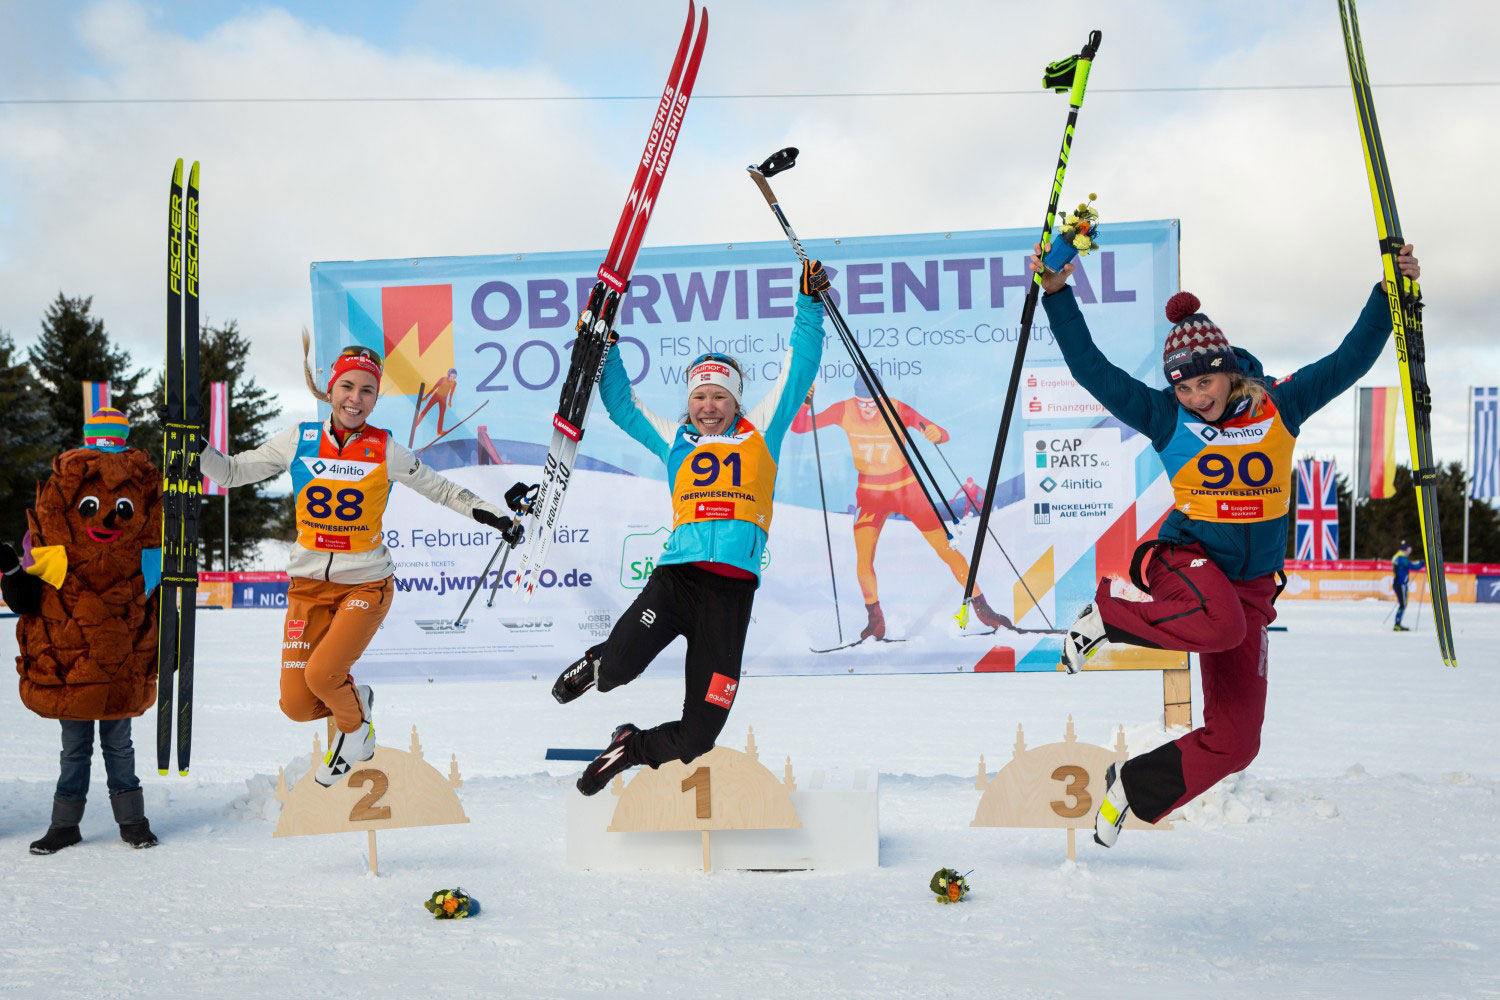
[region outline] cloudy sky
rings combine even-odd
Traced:
[[[326,0],[316,3],[0,2],[0,326],[26,347],[55,294],[94,295],[95,311],[139,365],[160,365],[162,192],[177,155],[205,163],[205,308],[209,321],[236,318],[253,341],[252,374],[281,397],[288,421],[313,413],[300,379],[297,330],[310,323],[309,261],[587,249],[606,243],[685,12],[682,0],[479,4],[445,0]],[[785,144],[816,151],[821,182],[799,173],[796,223],[804,237],[1022,227],[1038,222],[1059,137],[1060,102],[1036,87],[1042,66],[1078,48],[1092,27],[1105,33],[1079,129],[1069,188],[1105,193],[1110,219],[1182,219],[1182,280],[1229,335],[1282,373],[1331,348],[1348,328],[1378,273],[1374,228],[1334,1],[1072,3],[718,0],[695,97],[648,240],[661,245],[777,239],[778,234],[742,168]],[[1422,257],[1438,458],[1463,459],[1466,385],[1500,381],[1500,353],[1492,316],[1497,274],[1488,240],[1500,116],[1500,76],[1489,63],[1500,21],[1486,2],[1362,0],[1362,30],[1405,233]],[[1303,450],[1350,461],[1353,402],[1335,402],[1304,429]],[[1363,384],[1396,384],[1391,349]]]

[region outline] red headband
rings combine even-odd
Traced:
[[[357,369],[370,373],[376,379],[377,385],[382,375],[382,367],[379,361],[366,354],[343,354],[336,359],[333,366],[333,370],[328,382],[327,391],[331,393],[332,387],[339,376],[348,371]]]

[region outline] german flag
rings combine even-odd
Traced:
[[[1394,495],[1395,458],[1395,444],[1398,432],[1400,393],[1399,387],[1359,388],[1357,423],[1358,441],[1356,498],[1384,499]]]

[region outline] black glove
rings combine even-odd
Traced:
[[[20,560],[12,547],[8,544],[0,543],[0,574],[9,575],[20,568]]]
[[[482,508],[474,508],[472,517],[478,522],[499,531],[503,540],[514,547],[520,544],[524,539],[524,525],[507,516],[494,514]]]
[[[810,297],[816,297],[830,288],[830,282],[819,260],[811,260],[804,263],[800,286],[801,293]]]
[[[528,514],[536,499],[540,484],[528,484],[521,482],[517,482],[503,495],[508,507],[513,511],[519,514]]]

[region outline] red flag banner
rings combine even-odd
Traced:
[[[1400,391],[1398,387],[1359,388],[1357,420],[1358,440],[1356,498],[1384,499],[1394,495],[1395,447],[1398,431]]]

